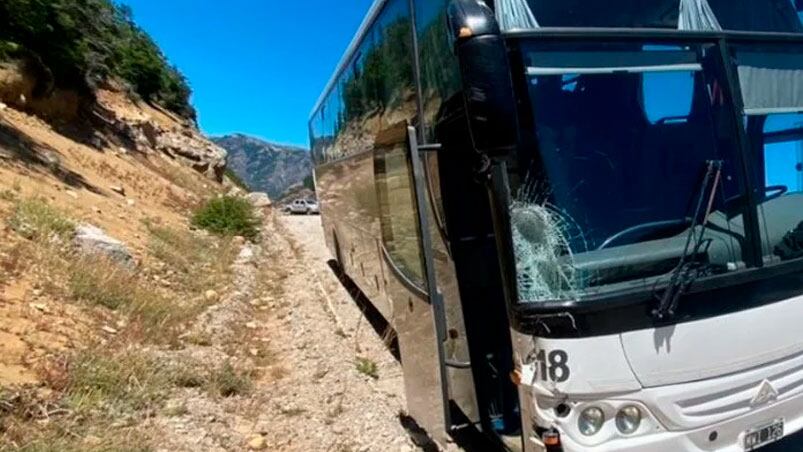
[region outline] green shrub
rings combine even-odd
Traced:
[[[242,236],[248,238],[255,238],[258,233],[258,221],[255,216],[253,208],[248,200],[229,196],[214,198],[203,205],[194,215],[192,221],[193,225],[219,235],[232,236]]]
[[[134,23],[131,8],[109,0],[2,0],[0,4],[0,59],[6,58],[12,53],[16,56],[23,56],[36,67],[40,84],[34,95],[45,95],[54,86],[90,93],[106,78],[117,77],[128,82],[139,96],[148,101],[155,102],[180,115],[195,120],[195,112],[189,102],[191,90],[183,75],[170,64],[150,36]]]
[[[358,357],[355,364],[357,371],[361,373],[374,379],[379,379],[378,366],[376,362],[368,358]]]

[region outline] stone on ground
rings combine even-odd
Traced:
[[[272,202],[267,194],[263,192],[254,192],[247,195],[247,198],[255,208],[267,208],[272,206]]]
[[[75,244],[81,252],[91,255],[100,255],[105,256],[127,268],[132,269],[135,265],[133,256],[122,242],[109,236],[101,229],[91,225],[85,224],[78,226],[74,240]]]

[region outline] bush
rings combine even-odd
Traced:
[[[127,81],[142,99],[155,102],[186,118],[195,120],[195,112],[189,102],[191,90],[184,76],[170,64],[152,39],[134,23],[131,9],[108,0],[2,0],[0,4],[0,59],[8,58],[12,54],[25,57],[36,64],[42,79],[35,95],[46,95],[53,86],[90,93],[106,78],[117,77]]]
[[[368,358],[358,357],[355,364],[357,371],[361,373],[374,379],[378,379],[379,377],[378,366],[376,362]]]
[[[248,200],[229,196],[225,196],[211,200],[206,203],[194,214],[192,222],[195,226],[216,234],[227,236],[241,236],[251,239],[258,235],[258,222],[255,216],[253,208]]]

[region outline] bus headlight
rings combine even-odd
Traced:
[[[583,410],[578,419],[578,426],[579,430],[583,435],[588,436],[596,434],[604,424],[605,418],[604,412],[600,408],[592,406]]]
[[[642,419],[642,414],[640,409],[633,405],[628,405],[619,410],[616,416],[615,422],[618,430],[624,434],[632,434],[638,430]]]

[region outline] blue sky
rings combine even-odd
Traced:
[[[199,113],[199,122],[203,131],[211,135],[241,132],[278,142],[308,147],[307,121],[309,113],[370,6],[373,0],[229,0],[224,2],[189,0],[122,0],[133,8],[135,21],[153,37],[173,64],[177,65],[187,77],[194,91],[193,102]]]

